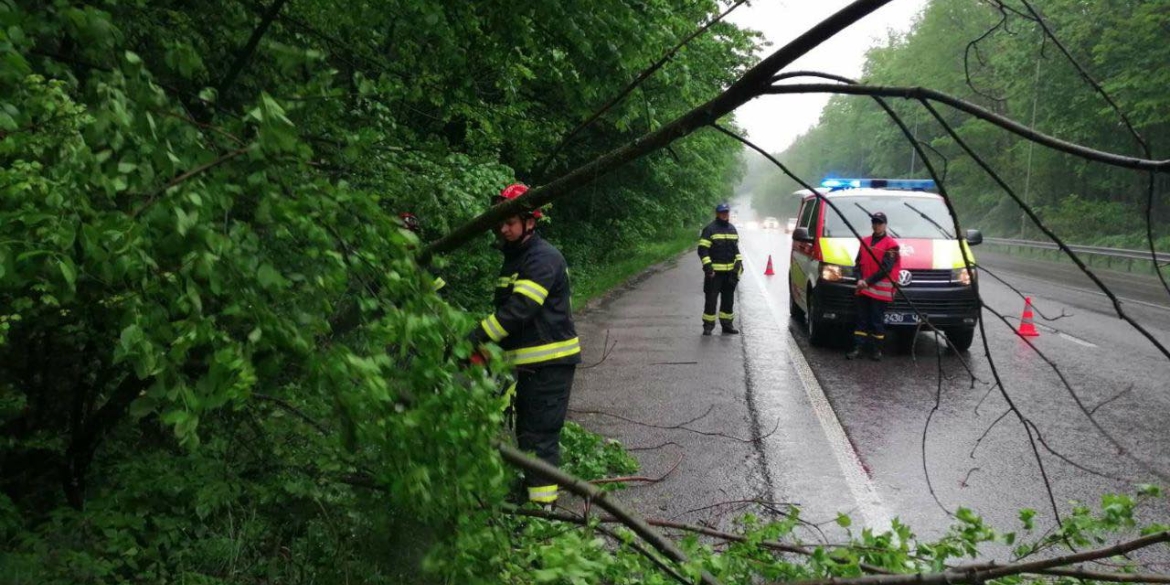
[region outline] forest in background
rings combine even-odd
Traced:
[[[1143,155],[1119,117],[1044,36],[1040,26],[1014,15],[1005,25],[994,3],[959,0],[935,0],[929,3],[912,29],[869,51],[860,82],[875,85],[928,87],[966,100],[1061,139],[1113,152]],[[1041,147],[961,113],[943,109],[944,115],[969,145],[1038,210],[1045,223],[1069,242],[1132,248],[1146,248],[1145,215],[1148,178],[1142,174],[1093,163]],[[1170,31],[1170,0],[1112,0],[1103,2],[1051,0],[1036,4],[1054,34],[1116,102],[1158,158],[1165,158],[1170,145]],[[776,157],[813,185],[828,176],[930,178],[897,127],[870,97],[833,96],[817,124]],[[888,100],[927,149],[945,180],[964,225],[993,236],[1044,239],[1035,226],[1021,224],[1021,211],[953,141],[920,104],[904,100]],[[765,215],[792,216],[797,200],[790,195],[801,187],[761,160],[751,160],[748,178],[741,190],[750,193],[755,207]],[[1160,249],[1170,248],[1170,234],[1163,227],[1170,218],[1170,180],[1158,178],[1153,218],[1155,236]],[[772,98],[782,112],[782,99]]]

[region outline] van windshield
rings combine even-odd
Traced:
[[[862,237],[872,233],[869,213],[884,212],[888,219],[887,229],[896,238],[953,239],[953,222],[942,199],[921,197],[861,196],[837,196],[832,198],[832,202]],[[826,205],[824,209],[825,219],[823,237],[853,237],[853,233],[838,213]]]

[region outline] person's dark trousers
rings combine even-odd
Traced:
[[[554,466],[559,466],[560,460],[559,440],[566,416],[576,365],[552,365],[517,369],[517,384],[515,401],[516,415],[516,433],[518,445],[521,450],[533,453],[540,459]],[[524,484],[528,489],[529,500],[547,504],[555,502],[557,495],[557,486],[555,480],[527,471]]]
[[[885,330],[884,315],[890,303],[877,300],[865,295],[857,295],[856,313],[856,324],[854,332],[854,347],[858,349],[867,349],[876,350],[880,349],[885,337]]]
[[[705,295],[705,302],[703,318],[703,328],[709,330],[714,328],[716,319],[725,327],[730,327],[734,319],[734,295],[738,280],[738,275],[732,271],[717,272],[710,278],[705,277],[703,290]],[[717,304],[720,312],[716,315]]]

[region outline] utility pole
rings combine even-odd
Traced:
[[[1038,95],[1038,86],[1041,70],[1041,62],[1043,55],[1043,40],[1036,60],[1034,81],[1031,117],[1029,128],[1035,132]],[[1027,164],[1023,200],[1026,205],[1029,204],[1030,182],[1032,171],[1033,152],[1035,143],[1029,140],[1028,145]],[[1020,226],[1020,239],[1026,239],[1026,213],[1021,209]]]
[[[912,144],[910,150],[911,157],[908,178],[912,178],[914,176],[917,151],[914,144]],[[918,119],[915,120],[913,135],[915,143],[917,142],[918,136]]]

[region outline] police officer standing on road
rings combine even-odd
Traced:
[[[555,466],[560,462],[559,438],[565,419],[576,366],[580,361],[581,348],[572,317],[570,304],[571,294],[566,261],[560,252],[536,232],[536,225],[543,215],[539,209],[507,218],[497,228],[504,257],[494,296],[495,310],[469,335],[476,346],[490,341],[498,344],[505,352],[506,359],[515,366],[516,386],[515,404],[517,441],[520,448]],[[553,480],[530,473],[525,478],[528,500],[551,507],[557,499],[558,487]],[[525,185],[515,184],[507,187],[494,199],[493,204],[515,199],[529,190]]]
[[[705,296],[705,303],[703,317],[703,335],[711,335],[716,323],[716,304],[720,299],[718,319],[722,327],[722,334],[739,334],[733,325],[734,315],[733,309],[735,289],[742,271],[742,258],[738,246],[738,234],[736,228],[729,221],[730,207],[727,203],[721,203],[715,207],[716,219],[702,230],[698,246],[698,252],[705,275],[703,289]]]
[[[858,271],[857,296],[857,314],[853,348],[845,357],[851,360],[859,357],[866,345],[870,346],[870,358],[879,362],[882,358],[881,346],[885,337],[884,314],[894,298],[895,288],[890,274],[896,274],[899,266],[899,246],[896,240],[887,234],[887,216],[881,212],[871,214],[873,234],[861,239],[861,247],[855,262]]]

